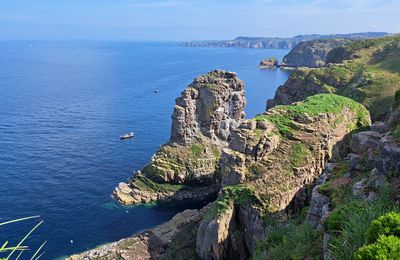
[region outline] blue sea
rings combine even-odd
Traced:
[[[194,77],[214,69],[223,69],[237,72],[239,77],[246,82],[247,118],[264,111],[266,99],[272,98],[277,87],[287,79],[289,72],[277,69],[261,70],[256,67],[261,59],[274,56],[281,60],[288,50],[221,48],[185,48],[176,43],[112,42],[93,41],[47,42],[2,41],[0,45],[0,222],[21,217],[39,215],[40,218],[0,227],[0,244],[7,240],[15,244],[40,220],[45,221],[24,244],[35,250],[42,242],[47,241],[42,259],[56,259],[131,235],[144,229],[153,227],[168,220],[175,214],[187,208],[197,208],[201,206],[189,202],[183,205],[136,206],[124,207],[115,202],[110,196],[115,186],[130,177],[134,171],[145,165],[160,145],[169,140],[171,117],[175,99]],[[135,139],[120,142],[119,135],[130,131],[135,132]],[[20,259],[24,259],[33,254],[25,252]]]

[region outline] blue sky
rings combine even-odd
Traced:
[[[321,34],[372,31],[400,32],[400,0],[340,0],[336,1],[322,0],[141,0],[0,0],[0,39],[97,39],[120,40],[171,40],[230,39],[240,35],[251,36],[276,36],[285,37],[300,34],[317,33]]]

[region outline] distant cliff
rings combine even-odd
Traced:
[[[326,59],[329,52],[330,51],[335,48],[343,45],[352,41],[349,39],[338,38],[336,39],[320,39],[302,42],[295,46],[283,59],[281,66],[292,67],[311,67],[315,68],[325,65]]]
[[[236,38],[232,40],[212,41],[192,41],[184,42],[180,45],[187,47],[233,47],[267,49],[290,49],[295,47],[298,43],[318,39],[329,39],[336,38],[355,39],[374,38],[383,37],[389,34],[385,32],[365,32],[363,33],[341,34],[320,35],[316,34],[306,35],[300,35],[293,37],[286,38],[272,37],[245,37],[241,36]]]

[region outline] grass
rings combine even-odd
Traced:
[[[191,147],[192,154],[197,157],[198,157],[203,154],[204,150],[205,149],[203,145],[199,144],[192,144]]]
[[[19,259],[23,253],[29,251],[29,247],[23,245],[23,244],[32,234],[37,228],[39,228],[43,221],[40,221],[19,241],[17,245],[13,246],[9,246],[9,241],[0,242],[3,246],[0,246],[0,259],[2,260],[7,259]],[[12,220],[4,222],[0,222],[0,229],[2,225],[3,226],[12,224],[28,220],[35,219],[39,218],[39,216],[30,216],[32,217],[28,217],[17,219]],[[42,252],[43,247],[45,246],[46,242],[44,242],[33,254],[30,258],[31,259],[38,259],[46,252]]]
[[[315,69],[299,70],[292,73],[291,78],[300,82],[297,88],[304,89],[304,95],[311,95],[322,92],[334,93],[351,98],[361,103],[368,108],[374,120],[382,119],[385,115],[392,107],[393,96],[400,87],[400,36],[394,36],[377,39],[355,41],[349,44],[333,49],[328,55],[328,57],[335,57],[331,60],[338,63]],[[309,91],[309,85],[314,85],[315,90]],[[395,107],[397,106],[399,102],[395,102]]]
[[[397,210],[390,198],[389,191],[387,187],[381,189],[378,197],[375,201],[370,203],[354,199],[344,203],[340,207],[336,208],[326,221],[329,231],[332,235],[332,239],[330,245],[330,250],[334,259],[352,259],[355,251],[368,243],[367,236],[367,231],[371,222],[380,216],[390,211]]]
[[[345,107],[357,115],[358,127],[370,125],[370,118],[368,110],[364,106],[349,98],[333,94],[319,94],[306,98],[303,102],[298,102],[292,105],[280,105],[273,108],[273,110],[281,110],[285,112],[281,114],[266,114],[255,116],[255,121],[262,121],[267,120],[273,123],[276,127],[281,135],[288,138],[292,137],[294,132],[298,128],[293,124],[293,120],[298,117],[303,115],[314,116],[324,113],[329,114],[335,114],[340,115]]]
[[[221,191],[221,196],[217,199],[216,204],[216,214],[219,215],[225,212],[229,207],[231,205],[239,206],[245,203],[250,202],[255,200],[254,191],[255,190],[251,187],[243,184],[238,184],[240,185],[225,186]]]
[[[310,226],[306,224],[297,225],[292,222],[284,224],[277,224],[268,232],[268,236],[265,240],[257,242],[254,254],[254,260],[269,259],[280,259],[284,260],[289,259],[321,259],[322,253],[322,238],[321,234]]]
[[[162,183],[164,184],[157,183],[146,177],[142,175],[137,175],[136,177],[135,184],[139,189],[144,190],[149,190],[159,192],[176,192],[180,190],[186,189],[190,189],[191,188],[186,185],[176,184]]]
[[[292,150],[290,158],[290,163],[292,167],[300,167],[304,166],[308,164],[308,160],[312,155],[310,151],[304,145],[300,143],[296,144],[295,143],[292,147],[293,150]]]

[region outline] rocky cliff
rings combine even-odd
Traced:
[[[282,62],[281,67],[305,67],[316,68],[321,67],[325,65],[328,54],[332,49],[350,42],[352,40],[346,39],[318,39],[299,43],[286,55],[285,55]]]
[[[177,100],[173,115],[172,139],[154,155],[150,163],[126,184],[120,184],[113,195],[120,201],[127,204],[154,201],[166,201],[188,199],[215,200],[200,210],[187,210],[178,214],[169,222],[131,237],[71,257],[70,259],[288,259],[354,259],[360,247],[368,245],[371,233],[368,229],[375,219],[391,211],[398,211],[400,182],[400,90],[381,105],[387,113],[387,121],[371,123],[369,111],[361,104],[343,95],[357,98],[356,91],[362,91],[365,95],[364,103],[374,113],[381,111],[366,100],[381,98],[381,89],[388,95],[389,82],[399,90],[398,37],[391,37],[378,40],[353,43],[334,49],[336,64],[316,69],[297,69],[284,86],[280,88],[273,107],[252,119],[243,119],[243,83],[232,72],[216,71],[196,78]],[[399,259],[396,243],[387,248]],[[336,92],[342,95],[321,92]]]
[[[278,88],[275,94],[275,97],[267,102],[267,108],[282,104],[290,104],[294,102],[302,100],[306,97],[320,93],[334,93],[349,97],[363,104],[370,110],[373,120],[382,120],[386,119],[391,107],[393,96],[395,91],[400,88],[400,66],[398,62],[400,55],[400,36],[394,36],[377,39],[372,39],[356,41],[334,49],[328,53],[327,62],[330,63],[321,68],[309,69],[311,68],[299,68],[293,72],[286,83]]]
[[[364,33],[342,34],[318,35],[319,34],[304,35],[299,35],[292,37],[288,38],[270,37],[245,37],[241,36],[236,38],[232,40],[218,41],[191,41],[182,43],[181,45],[187,47],[230,47],[253,48],[280,49],[290,49],[295,47],[298,43],[318,39],[333,39],[337,38],[356,39],[361,39],[382,37],[388,35],[388,33],[382,32],[366,32]]]
[[[244,84],[234,73],[217,70],[198,77],[182,92],[181,97],[177,98],[175,107],[172,116],[172,125],[170,142],[164,145],[155,153],[150,162],[133,177],[128,183],[120,183],[113,194],[117,200],[124,204],[147,203],[151,201],[165,201],[191,199],[196,200],[202,200],[214,196],[218,192],[219,186],[216,174],[221,149],[227,146],[231,135],[231,131],[241,123],[244,117],[244,107],[246,103],[244,96]]]
[[[304,101],[288,106],[279,106],[253,119],[246,120],[237,128],[231,130],[229,145],[224,147],[217,163],[219,170],[215,175],[223,187],[219,192],[217,200],[199,211],[195,210],[183,212],[164,225],[129,238],[75,256],[71,259],[93,259],[119,257],[123,259],[166,259],[172,256],[179,259],[248,259],[252,257],[258,240],[263,240],[266,234],[265,229],[270,224],[266,219],[285,220],[291,214],[297,214],[303,204],[307,203],[307,189],[322,173],[326,163],[330,158],[342,155],[342,141],[346,135],[358,127],[366,126],[370,124],[368,111],[361,105],[347,98],[329,94],[325,94],[311,97]],[[136,185],[134,180],[132,185]]]

